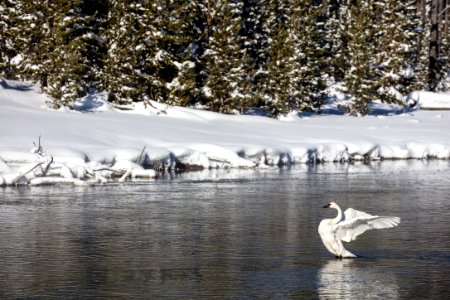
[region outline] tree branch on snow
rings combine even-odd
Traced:
[[[153,105],[149,99],[145,99],[143,100],[144,104],[144,107],[147,108],[147,105],[153,108],[157,111],[157,114],[167,114],[168,105],[167,107],[166,105],[166,109],[162,110],[163,109],[159,109]]]
[[[141,152],[137,162],[138,165],[141,165],[141,161],[145,150],[146,148],[146,146],[144,146]]]
[[[45,168],[43,168],[43,176],[46,176],[50,168],[50,166],[53,162],[53,156],[50,156],[50,160],[48,160],[45,166]]]
[[[130,168],[130,170],[129,168],[118,181],[121,182],[127,181],[126,180],[127,178],[131,176],[133,169],[134,168]]]
[[[44,165],[44,162],[40,162],[38,163],[29,169],[24,172],[23,172],[16,176],[12,183],[14,184],[12,185],[16,185],[20,179],[21,178],[25,176],[29,173],[33,171],[36,168],[42,165],[43,163]]]

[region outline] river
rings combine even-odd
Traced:
[[[399,161],[370,164],[326,164],[314,166],[303,165],[290,169],[246,170],[215,170],[166,176],[154,181],[129,184],[109,184],[86,188],[64,186],[0,188],[0,299],[256,299],[448,299],[450,291],[450,161]],[[335,217],[335,210],[321,208],[332,200],[344,208],[351,207],[373,214],[400,216],[402,221],[398,228],[367,231],[355,241],[346,245],[347,249],[361,257],[355,259],[339,260],[326,251],[317,232],[317,227],[321,219]]]

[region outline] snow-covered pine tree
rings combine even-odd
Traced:
[[[86,22],[84,25],[84,29],[80,28],[78,29],[83,36],[79,37],[83,40],[83,53],[85,68],[87,72],[84,76],[85,80],[88,84],[86,87],[101,91],[105,89],[101,76],[102,72],[104,58],[107,50],[105,41],[102,37],[102,33],[106,30],[109,10],[109,0],[83,0],[83,3],[81,12]]]
[[[376,100],[376,91],[378,87],[374,65],[373,57],[375,53],[374,31],[373,22],[374,19],[373,0],[356,0],[348,2],[348,8],[346,18],[346,23],[345,31],[341,34],[346,37],[347,45],[344,54],[348,62],[348,68],[344,70],[343,87],[343,91],[352,97],[352,101],[351,105],[343,108],[351,115],[359,116],[365,115],[370,111],[368,106],[370,101]]]
[[[177,76],[177,68],[175,64],[175,57],[172,53],[176,52],[177,46],[181,47],[182,37],[178,37],[173,31],[177,24],[172,24],[176,19],[169,17],[169,13],[178,13],[176,3],[169,1],[162,2],[157,0],[151,1],[143,1],[143,6],[145,10],[144,17],[142,24],[138,33],[138,39],[139,43],[136,49],[137,59],[137,68],[141,70],[140,77],[143,83],[140,83],[143,100],[152,100],[160,102],[167,102],[169,95],[168,84]]]
[[[108,19],[108,25],[103,37],[106,43],[107,51],[104,61],[102,73],[103,84],[109,95],[109,100],[118,105],[125,104],[130,104],[134,101],[142,101],[144,96],[142,90],[142,85],[145,83],[142,77],[142,71],[139,67],[139,52],[145,52],[146,43],[154,43],[150,40],[146,42],[141,35],[147,28],[142,29],[145,11],[141,3],[136,1],[122,0],[111,0],[110,5]]]
[[[341,19],[346,23],[341,27],[342,44],[346,47],[341,47],[337,56],[338,61],[347,60],[340,65],[344,66],[343,89],[352,99],[351,104],[342,107],[351,115],[366,115],[369,111],[369,102],[374,101],[381,101],[387,103],[401,103],[401,93],[405,93],[409,90],[405,85],[408,76],[406,60],[409,56],[410,42],[409,36],[411,29],[408,25],[408,18],[404,13],[406,9],[405,4],[390,0],[357,0],[346,2],[341,13]]]
[[[429,70],[429,45],[431,25],[429,15],[430,10],[429,1],[431,0],[413,0],[415,1],[409,5],[414,7],[414,11],[410,10],[409,18],[413,28],[414,28],[414,35],[412,36],[411,43],[412,46],[409,59],[413,72],[413,76],[411,84],[416,90],[429,89],[429,84],[428,80],[430,71]]]
[[[398,6],[396,10],[400,17],[403,21],[401,25],[404,35],[403,48],[405,57],[402,63],[402,73],[399,82],[400,86],[399,90],[404,95],[405,95],[414,90],[419,90],[424,88],[427,81],[426,76],[425,60],[421,59],[420,55],[421,45],[421,39],[423,35],[420,24],[421,24],[421,18],[417,11],[416,0],[409,0],[407,1],[398,3]]]
[[[245,59],[242,66],[245,68],[246,75],[242,85],[245,95],[245,106],[255,107],[262,96],[261,86],[264,86],[265,72],[268,56],[268,42],[270,38],[264,24],[266,16],[265,9],[268,1],[252,0],[242,0],[241,27],[241,47],[244,51]]]
[[[108,49],[104,64],[103,73],[106,89],[109,94],[109,99],[117,104],[129,104],[133,102],[153,100],[161,102],[167,102],[170,96],[168,83],[172,81],[177,75],[176,63],[171,51],[180,45],[171,32],[171,20],[163,20],[168,16],[171,2],[163,3],[157,0],[147,1],[112,0],[110,8],[109,25],[106,35]]]
[[[325,50],[323,46],[323,29],[324,24],[321,19],[324,8],[324,2],[318,3],[314,0],[293,0],[290,7],[289,29],[292,36],[290,39],[294,39],[294,67],[291,74],[292,83],[289,105],[289,109],[296,109],[302,111],[315,111],[319,110],[323,103],[325,96],[324,91],[326,87],[325,76],[328,70],[325,55]]]
[[[323,5],[325,5],[324,10],[325,15],[324,26],[324,33],[322,39],[323,46],[327,67],[327,71],[331,82],[342,82],[344,77],[344,73],[349,67],[347,57],[347,36],[344,34],[347,32],[348,22],[347,15],[348,17],[348,1],[344,0],[325,0]]]
[[[205,85],[203,89],[205,97],[208,99],[207,106],[214,111],[230,113],[236,108],[242,111],[245,105],[246,91],[243,89],[246,87],[245,82],[248,78],[245,65],[246,57],[241,47],[241,41],[240,39],[242,4],[241,2],[226,0],[220,0],[209,6],[208,15],[208,41],[207,48],[204,53],[202,59],[205,65],[204,71],[206,75]]]
[[[20,51],[20,50],[16,42],[16,36],[18,31],[17,24],[18,10],[19,12],[17,1],[11,0],[5,0],[0,3],[0,73],[0,77],[13,79],[17,77],[17,71],[15,65],[12,60]]]
[[[159,40],[160,47],[167,52],[165,64],[161,69],[161,75],[167,83],[169,91],[168,98],[163,100],[168,103],[174,105],[186,106],[195,102],[201,92],[198,87],[196,74],[198,53],[196,53],[198,40],[201,40],[202,30],[199,26],[199,14],[201,15],[202,7],[199,1],[171,0],[159,1],[158,8],[157,19],[155,19],[156,27],[160,29],[161,34],[157,36]]]
[[[401,96],[409,91],[409,87],[402,85],[406,82],[407,72],[407,65],[405,62],[409,55],[410,44],[409,35],[412,29],[408,27],[408,17],[405,15],[407,3],[394,0],[376,0],[373,4],[374,15],[373,26],[373,40],[375,51],[372,57],[372,61],[375,74],[375,80],[377,81],[374,100],[379,100],[386,103],[401,103]]]
[[[264,28],[265,14],[263,13],[267,4],[267,1],[251,0],[244,0],[242,10],[242,24],[241,31],[243,47],[248,55],[249,59],[249,63],[256,70],[260,69],[265,66],[267,59],[267,52],[268,42],[267,29]]]
[[[289,24],[289,13],[290,0],[285,0],[281,1],[275,0],[266,0],[264,7],[264,21],[263,25],[264,33],[267,37],[267,58],[264,66],[258,71],[257,82],[257,87],[261,92],[262,105],[267,110],[275,117],[290,110],[289,101],[292,94],[293,72],[295,63],[294,48],[294,38],[290,31]]]
[[[132,1],[116,0],[111,0],[110,3],[107,21],[107,28],[102,35],[102,38],[105,42],[107,50],[103,64],[102,73],[102,79],[103,85],[108,93],[110,101],[116,104],[127,104],[132,103],[134,99],[138,97],[139,93],[137,90],[137,79],[139,70],[135,70],[136,60],[134,50],[137,46],[136,37],[137,27],[140,23],[139,19],[143,12],[143,8]]]
[[[13,26],[9,27],[6,37],[9,36],[8,43],[13,43],[16,50],[13,65],[16,77],[20,79],[39,81],[42,85],[46,85],[46,74],[42,67],[48,64],[48,54],[53,49],[50,45],[50,41],[49,18],[47,1],[27,0],[14,0],[5,2],[10,4],[10,13],[13,13],[14,22]]]
[[[95,15],[87,14],[92,11],[84,0],[59,0],[53,1],[50,7],[52,22],[50,29],[51,37],[52,52],[48,53],[49,60],[49,64],[43,68],[47,75],[47,85],[44,89],[53,99],[53,107],[58,108],[62,106],[70,106],[72,102],[78,98],[87,94],[90,88],[95,87],[98,81],[96,77],[99,66],[99,59],[101,43],[96,31],[93,27],[96,23]]]

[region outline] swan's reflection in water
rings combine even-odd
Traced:
[[[398,299],[399,295],[398,286],[395,275],[391,273],[389,269],[383,268],[377,265],[372,261],[368,263],[362,263],[357,260],[352,259],[348,260],[331,260],[324,264],[318,273],[319,299]]]

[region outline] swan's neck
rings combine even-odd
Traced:
[[[342,219],[342,211],[340,207],[338,206],[334,209],[336,209],[338,213],[336,217],[333,220],[333,224],[335,224],[339,223]]]

